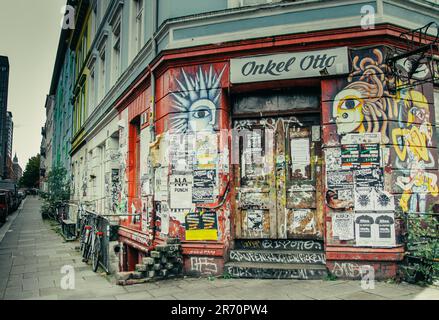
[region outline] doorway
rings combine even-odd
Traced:
[[[320,112],[308,112],[291,115],[273,115],[254,117],[242,117],[233,119],[233,152],[232,161],[235,187],[234,194],[236,200],[235,219],[235,239],[323,239],[323,195],[321,152],[321,137]]]

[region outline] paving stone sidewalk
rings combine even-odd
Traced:
[[[336,281],[314,280],[310,281],[290,280],[271,280],[217,279],[211,280],[204,278],[199,279],[189,278],[128,286],[117,286],[111,276],[92,272],[91,267],[83,263],[79,253],[75,249],[77,242],[64,242],[62,237],[56,232],[52,223],[42,220],[39,212],[41,201],[36,197],[28,196],[13,222],[0,227],[8,230],[0,230],[0,234],[6,233],[0,244],[0,299],[6,300],[17,299],[35,299],[54,300],[87,299],[136,300],[170,299],[175,300],[183,299],[216,300],[220,299],[231,300],[266,299],[299,300],[325,299],[368,300],[403,299],[439,299],[439,289],[435,287],[425,288],[407,284],[393,284],[382,282],[375,282],[375,289],[362,290],[359,281]],[[75,290],[61,290],[61,268],[66,265],[73,266],[75,271]]]

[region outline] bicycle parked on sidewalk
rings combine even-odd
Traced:
[[[83,259],[84,262],[88,262],[91,257],[93,271],[96,272],[99,266],[99,263],[102,252],[102,239],[104,234],[103,231],[98,228],[98,221],[99,217],[95,214],[87,211],[80,207],[81,223],[80,248]]]

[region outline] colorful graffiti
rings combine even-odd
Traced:
[[[388,143],[389,139],[386,134],[389,120],[394,119],[397,115],[397,110],[395,102],[388,91],[386,85],[386,73],[390,70],[384,62],[383,52],[378,49],[373,50],[374,57],[364,56],[366,57],[355,56],[352,63],[354,70],[349,76],[348,81],[349,84],[335,96],[333,107],[333,116],[337,125],[337,131],[339,134],[373,132],[382,132],[382,143]]]
[[[226,66],[217,75],[213,67],[211,64],[209,71],[204,71],[200,66],[196,74],[187,74],[184,69],[181,69],[181,75],[180,79],[176,79],[179,87],[177,92],[172,93],[174,105],[173,106],[173,112],[177,112],[173,115],[171,127],[173,132],[178,133],[187,133],[201,131],[213,131],[217,122],[216,110],[219,106],[219,101],[221,92],[220,83]]]
[[[353,71],[347,79],[348,83],[334,96],[331,113],[332,119],[336,124],[337,133],[340,137],[348,134],[381,133],[381,150],[385,144],[391,144],[393,149],[390,169],[394,178],[394,185],[402,190],[394,192],[400,193],[399,204],[401,210],[405,212],[426,212],[429,208],[427,197],[437,197],[439,193],[437,182],[438,178],[436,173],[427,170],[437,169],[437,159],[432,152],[435,142],[431,116],[435,113],[430,110],[432,104],[427,97],[433,90],[427,82],[419,84],[419,74],[415,84],[407,83],[400,87],[400,80],[395,77],[385,59],[387,53],[385,48],[374,48],[356,52],[352,61]],[[403,60],[398,66],[399,70],[409,73],[407,65]],[[390,88],[398,88],[396,93],[391,92]],[[429,77],[428,70],[423,73],[425,77]]]

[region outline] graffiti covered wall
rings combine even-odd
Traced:
[[[351,72],[346,79],[326,80],[322,82],[323,129],[326,181],[327,244],[344,244],[371,247],[392,247],[400,243],[400,215],[407,212],[422,213],[431,211],[433,205],[438,202],[438,184],[437,143],[434,133],[434,120],[433,83],[422,80],[430,78],[429,71],[424,65],[419,66],[412,80],[403,84],[391,71],[387,58],[392,54],[386,46],[355,50],[351,52],[352,61]],[[409,63],[400,60],[397,64],[399,71],[407,74],[409,70]]]
[[[229,177],[229,159],[222,156],[228,149],[228,137],[221,134],[221,129],[228,126],[227,105],[222,91],[227,85],[228,66],[223,63],[169,69],[157,79],[157,89],[155,122],[156,140],[152,142],[149,157],[153,173],[155,238],[160,240],[169,237],[178,237],[184,241],[203,242],[208,241],[225,242],[229,235],[229,217],[230,208],[223,197],[227,197],[226,188]],[[222,266],[217,264],[221,259],[198,256],[192,256],[185,262],[186,271],[216,274],[221,272]],[[215,267],[192,268],[193,261],[214,261]]]

